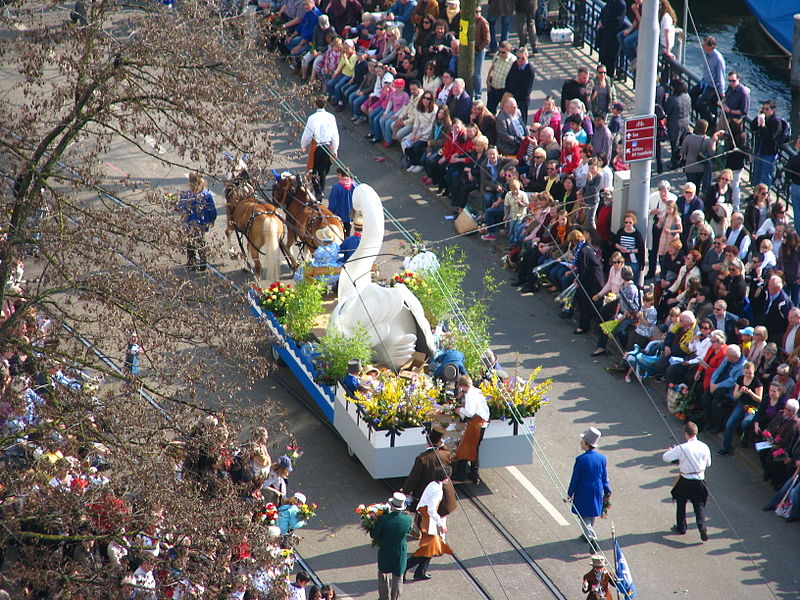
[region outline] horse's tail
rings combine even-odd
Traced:
[[[262,231],[263,239],[262,251],[265,255],[265,276],[267,281],[272,282],[280,280],[280,273],[281,255],[280,244],[283,234],[283,224],[280,218],[276,214],[271,215],[264,215],[261,227]]]

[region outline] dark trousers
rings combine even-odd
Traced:
[[[789,477],[791,466],[787,466],[783,462],[775,461],[772,455],[772,449],[765,449],[758,452],[763,471],[763,478],[766,482],[771,480],[776,490],[781,487]]]
[[[207,245],[204,236],[203,230],[194,230],[187,234],[186,246],[187,258],[187,265],[190,270],[197,271],[205,271],[207,264]]]
[[[698,529],[701,531],[705,530],[705,507],[708,493],[704,481],[698,480],[692,480],[681,477],[673,490],[672,494],[676,504],[676,525],[679,530],[686,531],[687,527],[686,512],[686,505],[687,501],[692,503]]]
[[[713,392],[707,391],[702,395],[701,400],[705,420],[704,425],[704,430],[711,431],[717,429],[721,430],[724,426],[724,421],[721,415],[723,410],[718,407],[715,411],[715,406],[721,407],[727,402],[731,392],[731,388],[718,388]]]
[[[594,304],[591,298],[587,293],[582,286],[578,285],[575,295],[580,314],[578,327],[585,331],[589,330],[591,322],[595,315]]]
[[[331,149],[327,146],[317,146],[314,152],[313,171],[318,176],[318,182],[316,190],[318,197],[322,197],[324,194],[326,183],[326,179],[330,170],[332,162],[330,153]]]
[[[431,557],[408,556],[406,570],[407,571],[415,567],[414,578],[421,578],[426,573],[431,561]]]
[[[619,30],[604,28],[598,30],[597,34],[599,50],[599,61],[606,66],[609,78],[614,78],[619,48],[619,42],[617,36]]]
[[[497,112],[497,107],[505,92],[505,88],[500,88],[500,89],[489,87],[487,90],[487,100],[486,107],[489,112],[493,115]]]

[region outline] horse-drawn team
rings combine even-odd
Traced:
[[[262,276],[271,283],[280,279],[281,253],[292,271],[297,269],[307,249],[312,252],[326,240],[333,240],[341,243],[344,239],[344,229],[341,219],[319,202],[314,191],[314,174],[310,171],[301,176],[291,174],[273,172],[276,180],[272,193],[272,204],[258,198],[245,166],[240,162],[240,166],[225,185],[225,194],[227,209],[226,237],[230,245],[232,232],[236,234],[240,250],[245,259],[245,269],[249,271],[248,255],[253,264],[251,269],[258,281]],[[236,248],[231,244],[231,256],[237,254]]]

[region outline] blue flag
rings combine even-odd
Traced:
[[[614,541],[615,545],[617,586],[619,591],[625,598],[630,600],[636,597],[636,591],[632,575],[627,562],[616,539]]]

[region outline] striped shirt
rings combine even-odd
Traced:
[[[636,246],[636,242],[635,233],[628,233],[623,230],[619,236],[618,243],[626,249],[633,252],[625,255],[629,263],[637,263]]]

